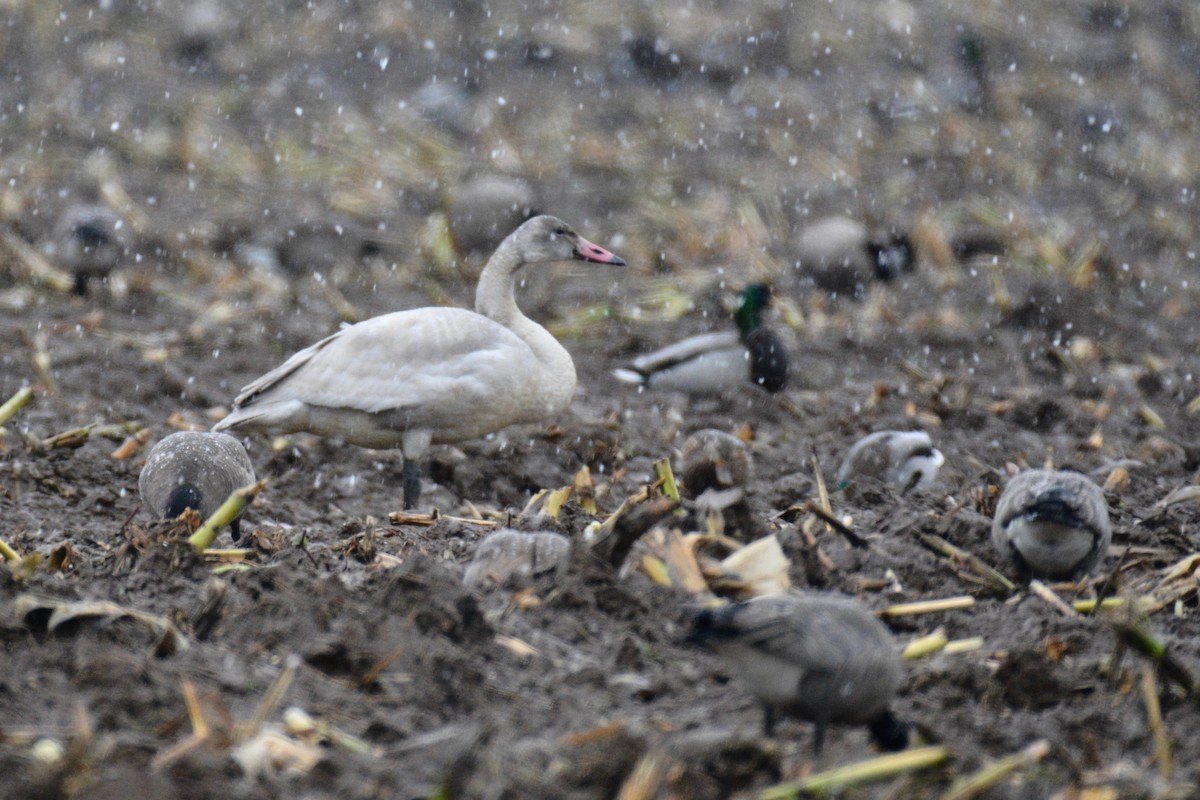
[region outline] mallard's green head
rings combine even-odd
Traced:
[[[769,305],[771,297],[771,290],[768,285],[760,283],[753,283],[745,287],[741,293],[741,303],[735,315],[736,320],[739,330],[743,336],[753,332],[761,326],[761,312]]]

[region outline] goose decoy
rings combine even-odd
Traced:
[[[787,351],[779,337],[762,323],[762,311],[770,303],[771,289],[763,283],[749,284],[742,292],[739,307],[734,316],[738,330],[704,334],[691,337],[635,359],[630,368],[613,371],[618,380],[654,389],[681,391],[693,394],[720,394],[749,382],[773,393],[781,390],[787,383],[789,360]]]
[[[404,458],[404,507],[415,508],[420,496],[420,460],[432,443],[451,443],[480,437],[514,424],[545,421],[566,407],[574,393],[577,378],[570,354],[543,328],[520,312],[514,296],[516,275],[523,266],[574,259],[620,266],[625,260],[577,235],[562,219],[540,215],[522,224],[501,243],[480,274],[474,310],[432,307],[389,313],[349,326],[288,358],[282,365],[246,386],[234,401],[234,409],[214,429],[270,433],[310,432],[372,449],[400,447]]]
[[[55,229],[55,254],[59,264],[73,275],[75,295],[87,296],[89,279],[104,279],[118,265],[128,245],[127,231],[123,219],[114,211],[106,206],[87,204],[77,204],[67,208],[59,219]]]
[[[693,498],[710,489],[724,490],[744,487],[752,471],[752,463],[749,451],[744,441],[736,436],[717,429],[702,429],[692,434],[685,440],[681,452],[680,476],[685,494]]]
[[[490,252],[513,230],[533,215],[536,203],[533,190],[525,181],[500,175],[482,175],[451,189],[446,206],[447,220],[452,240],[461,254]]]
[[[493,582],[502,586],[512,579],[528,580],[538,575],[564,566],[571,554],[571,541],[563,535],[552,532],[525,532],[509,529],[500,529],[491,533],[481,540],[464,575],[464,582],[467,586],[481,587]]]
[[[254,484],[256,479],[252,464],[242,444],[233,437],[223,433],[182,431],[169,435],[156,444],[147,457],[139,478],[139,492],[143,503],[156,518],[173,519],[189,508],[195,509],[205,520],[215,512],[235,490]],[[240,538],[239,520],[235,519],[231,525],[231,537],[236,543]]]
[[[895,486],[903,493],[916,489],[927,489],[935,480],[939,470],[945,461],[943,454],[934,447],[929,434],[923,431],[881,431],[864,436],[853,445],[841,465],[837,474],[838,488],[846,488],[856,476],[871,477]]]
[[[1031,469],[1017,473],[1007,484],[998,500],[992,526],[992,540],[1001,554],[1011,559],[1022,573],[1046,579],[1077,578],[1090,572],[1106,555],[1111,539],[1111,527],[1107,504],[1102,489],[1084,474],[1070,471]]]
[[[773,737],[777,713],[815,723],[814,752],[820,752],[829,723],[866,724],[878,745],[893,752],[907,747],[907,728],[887,709],[903,675],[900,654],[886,626],[851,598],[833,595],[807,594],[766,596],[703,610],[696,616],[689,641],[711,647],[722,656],[734,674],[758,699],[764,708],[764,733]]]
[[[797,239],[797,268],[811,276],[817,286],[827,291],[856,297],[864,295],[866,285],[872,278],[888,281],[915,269],[915,248],[907,234],[893,232],[881,237],[872,236],[861,222],[842,216],[834,216],[817,221],[803,229]]]

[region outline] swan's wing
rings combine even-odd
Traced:
[[[489,376],[507,373],[515,356],[528,350],[528,346],[509,329],[481,315],[461,309],[426,308],[383,315],[346,328],[293,355],[284,364],[248,385],[234,402],[237,408],[264,402],[298,401],[310,406],[354,409],[372,413],[409,406],[462,392],[487,393]]]
[[[236,397],[233,404],[236,409],[253,402],[256,396],[272,388],[308,362],[319,352],[349,329],[345,328],[306,348],[295,353],[287,359],[284,363],[243,387],[241,391]]]
[[[693,336],[637,358],[632,362],[633,369],[644,375],[649,375],[706,353],[740,346],[739,334],[735,331],[721,331]]]

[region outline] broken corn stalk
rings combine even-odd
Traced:
[[[21,557],[7,542],[0,538],[0,555],[7,561],[15,563],[20,561]]]
[[[34,394],[30,387],[23,387],[0,406],[0,425],[4,425],[24,407],[32,401]]]
[[[1045,740],[1037,740],[1019,752],[999,759],[986,765],[972,775],[962,778],[954,783],[946,794],[942,795],[941,800],[970,800],[998,783],[1016,770],[1036,763],[1043,759],[1050,751],[1050,744]]]
[[[905,647],[902,653],[902,659],[911,660],[931,655],[944,649],[948,642],[944,629],[940,628],[931,633],[913,640]]]
[[[661,482],[661,488],[663,495],[676,502],[680,502],[680,497],[676,481],[668,459],[664,458],[657,461],[653,464],[654,473],[658,482]]]
[[[934,746],[908,750],[840,767],[813,775],[802,780],[770,787],[759,794],[759,800],[787,800],[809,794],[835,794],[848,788],[889,779],[900,775],[925,769],[941,764],[949,758],[949,748]]]
[[[974,605],[974,598],[970,596],[957,596],[947,598],[892,605],[879,612],[882,616],[889,617],[908,616],[967,608]]]
[[[234,520],[253,500],[267,484],[268,480],[264,478],[253,485],[236,490],[189,538],[189,542],[198,552],[203,552],[209,547],[219,531]]]

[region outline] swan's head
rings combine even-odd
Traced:
[[[582,237],[563,221],[553,216],[542,215],[531,218],[520,226],[506,239],[501,247],[514,249],[521,263],[529,264],[533,263],[565,261],[574,259],[623,267],[626,262],[621,258]]]

